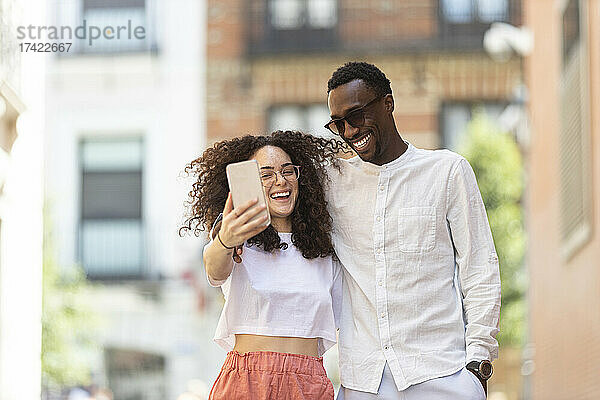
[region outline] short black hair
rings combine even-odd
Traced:
[[[390,81],[381,70],[374,65],[364,62],[348,62],[337,69],[332,75],[328,82],[328,93],[332,90],[342,85],[358,79],[362,81],[379,96],[383,96],[387,94],[392,94]]]

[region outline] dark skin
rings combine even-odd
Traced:
[[[345,129],[342,139],[348,143],[362,160],[378,165],[386,164],[398,158],[406,151],[407,147],[396,128],[393,116],[394,100],[392,94],[387,94],[381,99],[375,102],[364,109],[365,115],[365,124],[361,127],[353,127],[345,121]],[[350,112],[365,105],[378,96],[361,80],[353,80],[330,91],[328,98],[328,104],[332,119],[344,117]],[[366,145],[359,146],[362,139],[368,139]]]
[[[380,166],[390,162],[398,158],[407,150],[407,146],[397,130],[393,116],[394,100],[392,94],[387,94],[383,98],[364,108],[365,122],[362,127],[353,127],[345,121],[345,128],[342,139],[349,144],[362,160]],[[353,80],[330,91],[328,98],[328,105],[332,119],[342,118],[352,111],[364,106],[377,97],[376,93],[361,80]],[[487,395],[487,382],[481,379],[475,374],[482,385]]]

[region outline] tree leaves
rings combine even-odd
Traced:
[[[482,111],[475,109],[473,118],[467,128],[467,135],[459,151],[470,163],[475,173],[486,208],[490,225],[499,259],[502,288],[502,303],[499,340],[501,345],[509,345],[522,346],[525,340],[526,310],[524,296],[527,286],[527,276],[523,267],[526,244],[526,236],[523,220],[523,211],[520,204],[524,187],[524,172],[522,158],[515,140],[508,134],[503,132],[488,119]]]

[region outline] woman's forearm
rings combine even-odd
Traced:
[[[237,246],[242,246],[245,241],[264,230],[267,226],[268,215],[264,215],[254,220],[251,219],[266,211],[266,205],[256,205],[258,201],[256,198],[247,202],[236,208],[237,212],[234,212],[231,194],[229,192],[223,212],[223,219],[215,225],[211,231],[211,237],[212,241],[205,250],[203,258],[205,267],[209,277],[216,281],[221,281],[228,278],[233,268],[233,261],[234,251],[236,251],[237,262],[241,262],[239,256],[242,250],[237,250]]]
[[[218,239],[212,241],[206,249],[203,256],[204,264],[206,270],[209,277],[215,281],[219,281],[227,279],[231,273],[233,266],[232,253],[232,249],[227,249],[221,244]]]

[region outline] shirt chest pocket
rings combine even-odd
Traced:
[[[436,223],[436,208],[428,205],[423,207],[412,207],[400,208],[398,216],[398,238],[400,251],[407,253],[422,253],[432,251],[435,245]]]

